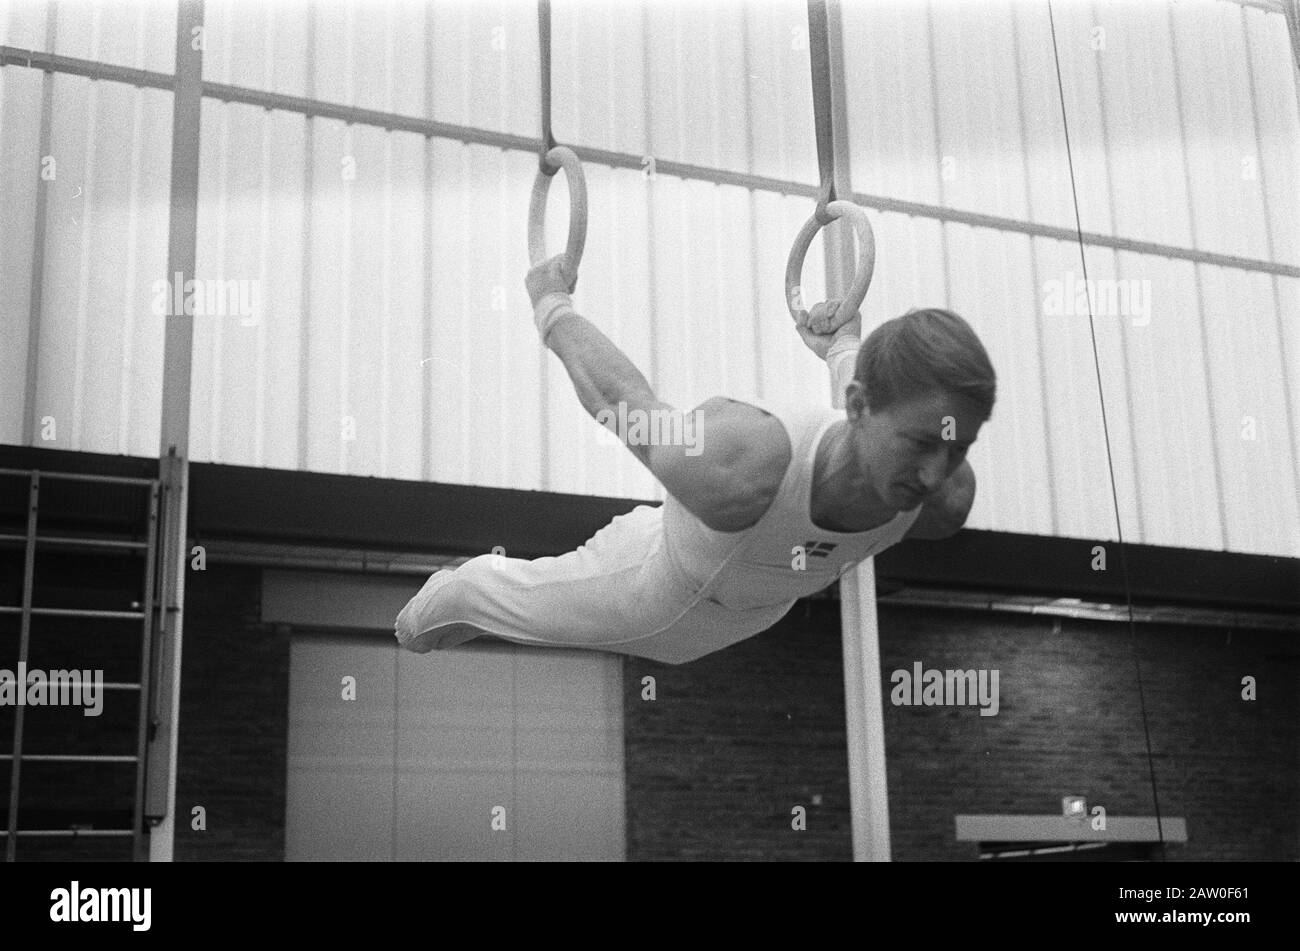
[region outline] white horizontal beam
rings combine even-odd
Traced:
[[[1104,830],[1093,830],[1091,819],[1073,819],[1057,815],[956,815],[956,840],[982,842],[1021,842],[1040,841],[1063,842],[1187,842],[1186,822],[1183,818],[1161,817],[1158,823],[1156,817],[1106,817]]]

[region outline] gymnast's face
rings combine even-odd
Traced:
[[[857,405],[859,411],[851,421],[854,433],[854,454],[859,469],[867,478],[874,493],[891,509],[910,511],[923,503],[963,462],[985,419],[980,410],[964,397],[944,391],[931,392],[901,400],[874,413],[867,408],[864,395]]]

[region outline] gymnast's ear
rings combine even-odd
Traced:
[[[844,404],[849,421],[853,421],[862,416],[871,416],[865,387],[856,379],[852,379],[846,387]]]

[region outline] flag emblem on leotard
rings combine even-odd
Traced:
[[[810,556],[826,558],[838,545],[825,542],[809,541],[804,544],[805,552]]]

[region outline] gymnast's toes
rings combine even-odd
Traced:
[[[453,572],[448,569],[442,569],[430,577],[421,589],[400,612],[395,621],[395,636],[402,647],[420,653],[428,652],[436,646],[437,638],[433,636],[433,629],[438,626],[438,606],[432,603],[434,596],[442,588]]]

